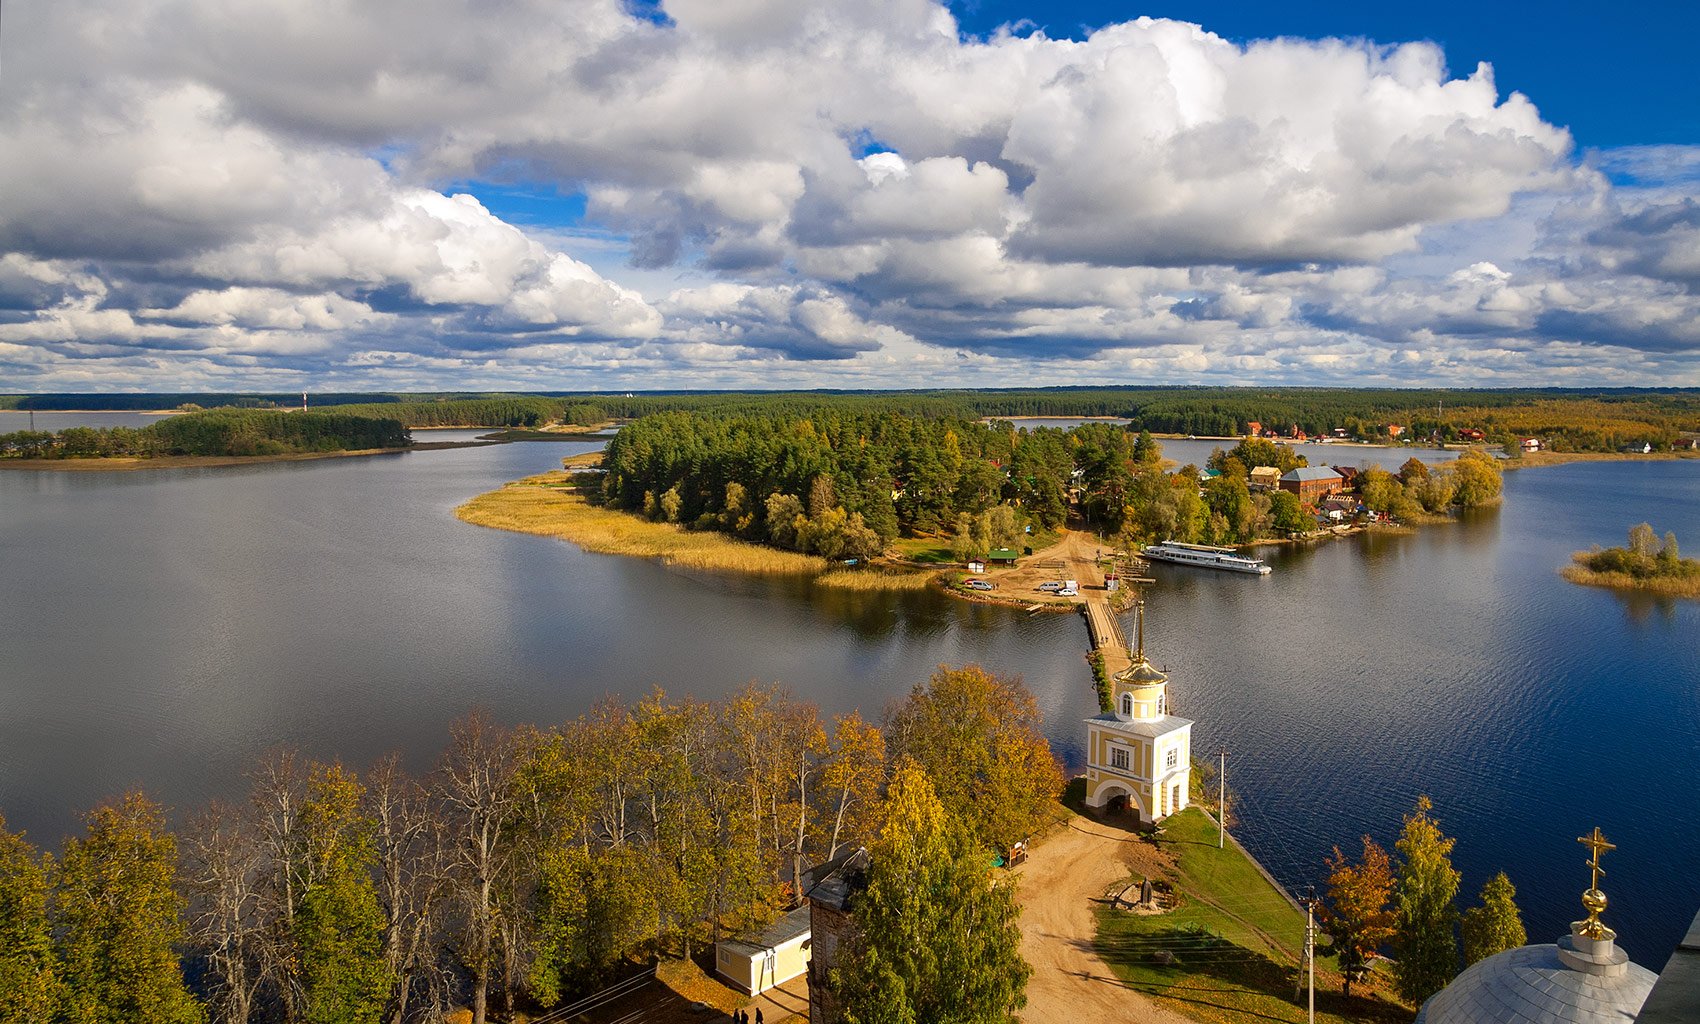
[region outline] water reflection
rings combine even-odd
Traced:
[[[1026,679],[1060,757],[1079,767],[1082,719],[1095,710],[1080,618],[953,601],[935,592],[876,594],[820,588],[796,578],[752,578],[669,569],[652,562],[588,554],[569,544],[463,525],[449,512],[468,497],[597,445],[568,441],[231,468],[110,473],[0,473],[0,613],[9,629],[0,651],[0,808],[50,846],[95,801],[139,783],[180,809],[235,792],[257,753],[280,741],[359,766],[395,748],[417,769],[431,764],[451,718],[479,705],[510,721],[562,722],[607,693],[631,699],[655,686],[712,699],[751,681],[780,681],[830,714],[858,709],[871,718],[942,664],[973,662]],[[1419,792],[1433,795],[1470,891],[1501,867],[1513,874],[1534,937],[1562,931],[1575,882],[1569,838],[1599,823],[1622,847],[1613,898],[1631,952],[1645,959],[1672,944],[1700,897],[1700,796],[1667,781],[1700,761],[1700,606],[1571,586],[1556,576],[1572,549],[1619,540],[1635,520],[1700,538],[1700,463],[1578,464],[1509,475],[1506,504],[1439,527],[1264,549],[1276,572],[1263,578],[1154,566],[1149,644],[1202,751],[1230,749],[1230,779],[1244,797],[1242,836],[1280,878],[1311,882],[1327,850],[1368,831],[1387,841]]]

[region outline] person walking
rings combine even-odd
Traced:
[[[755,1024],[763,1024],[763,1014],[761,1008],[757,1007],[755,1014]]]

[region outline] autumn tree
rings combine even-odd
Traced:
[[[1013,883],[994,883],[986,854],[942,804],[925,772],[912,761],[899,765],[890,786],[884,825],[871,850],[866,889],[855,902],[856,937],[847,944],[832,984],[843,996],[844,1018],[851,1024],[1012,1024],[1025,1001],[1025,986],[1032,970],[1022,958]]]
[[[43,861],[21,834],[6,831],[4,818],[0,815],[0,1024],[33,1024],[50,1019],[58,1002],[59,986],[47,915],[47,874]]]
[[[1327,897],[1321,908],[1321,926],[1329,936],[1329,944],[1320,952],[1336,956],[1343,981],[1343,993],[1349,997],[1352,984],[1368,976],[1372,959],[1393,935],[1393,916],[1388,907],[1394,881],[1389,855],[1367,835],[1362,838],[1363,848],[1361,860],[1354,864],[1336,847],[1328,863]]]
[[[1472,449],[1463,452],[1450,468],[1453,485],[1453,501],[1462,508],[1470,508],[1493,504],[1498,501],[1502,491],[1503,481],[1502,472],[1492,457],[1484,452]]]
[[[856,711],[836,718],[833,730],[833,750],[823,768],[819,786],[822,798],[816,812],[821,820],[820,830],[828,836],[823,856],[829,861],[836,856],[843,841],[853,842],[871,838],[880,810],[880,792],[885,779],[886,750],[884,738],[876,726],[864,721]]]
[[[1459,953],[1456,932],[1458,914],[1455,904],[1460,875],[1451,865],[1450,854],[1455,840],[1444,835],[1437,821],[1429,815],[1433,805],[1427,796],[1421,796],[1412,814],[1406,816],[1402,833],[1397,845],[1400,858],[1395,896],[1394,977],[1400,996],[1417,1005],[1445,986],[1457,974]]]
[[[914,687],[906,700],[894,706],[886,718],[887,745],[892,759],[912,758],[933,781],[950,811],[964,821],[976,842],[1002,851],[1035,832],[1062,790],[1062,773],[1041,731],[1041,717],[1031,692],[1017,679],[999,677],[973,665],[955,669],[941,667],[926,684]]]
[[[175,946],[184,938],[183,902],[176,889],[177,844],[166,828],[163,810],[139,792],[132,792],[114,803],[102,805],[86,817],[87,837],[68,840],[53,877],[52,917],[66,991],[62,1016],[79,1024],[194,1024],[204,1015],[187,990]]]
[[[372,838],[373,824],[363,811],[364,789],[352,773],[335,764],[312,766],[301,821],[305,850],[301,901],[294,923],[298,969],[305,998],[306,1024],[377,1024],[390,994],[393,980],[384,948],[385,920],[371,876],[376,859]]]
[[[1501,952],[1527,944],[1527,936],[1515,898],[1516,890],[1503,870],[1484,883],[1480,896],[1481,904],[1465,911],[1460,921],[1465,964],[1469,965]]]

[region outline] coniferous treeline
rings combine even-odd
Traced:
[[[829,555],[872,555],[901,533],[955,530],[962,519],[1008,504],[1041,528],[1054,528],[1065,520],[1075,445],[1064,431],[1044,430],[1024,433],[963,418],[917,416],[883,403],[853,402],[798,410],[751,413],[658,413],[630,424],[610,441],[604,459],[604,495],[611,505],[674,522],[727,531],[755,540]]]
[[[389,404],[356,404],[328,407],[327,411],[348,415],[392,417],[410,428],[431,427],[494,427],[537,428],[558,423],[592,427],[612,418],[602,406],[585,402],[543,397],[521,396],[452,399],[425,401],[405,401]]]
[[[0,434],[0,457],[63,459],[126,456],[245,456],[377,449],[406,447],[412,442],[406,426],[394,419],[336,414],[223,409],[173,416],[141,428],[117,427],[106,428],[72,427],[57,432],[27,431]]]
[[[751,686],[720,702],[669,699],[658,691],[630,705],[610,700],[558,728],[501,728],[480,714],[458,721],[434,772],[414,778],[389,757],[364,774],[277,751],[255,767],[246,802],[208,806],[174,836],[158,806],[136,792],[95,810],[58,859],[43,856],[0,821],[0,1021],[299,1021],[352,1024],[440,1021],[451,1005],[469,1006],[477,1023],[526,1003],[547,1008],[596,986],[622,964],[656,955],[685,955],[722,936],[755,932],[799,897],[794,881],[810,866],[872,840],[882,827],[888,776],[900,764],[934,782],[944,809],[973,849],[1006,851],[1046,819],[1062,786],[1061,772],[1040,734],[1038,706],[1022,685],[970,668],[942,670],[893,709],[884,731],[852,713],[825,722],[817,708],[773,687]]]

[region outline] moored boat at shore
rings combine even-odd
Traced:
[[[1263,575],[1272,572],[1271,568],[1260,560],[1240,555],[1233,549],[1167,541],[1145,547],[1142,553],[1144,557],[1151,560],[1252,574]]]

